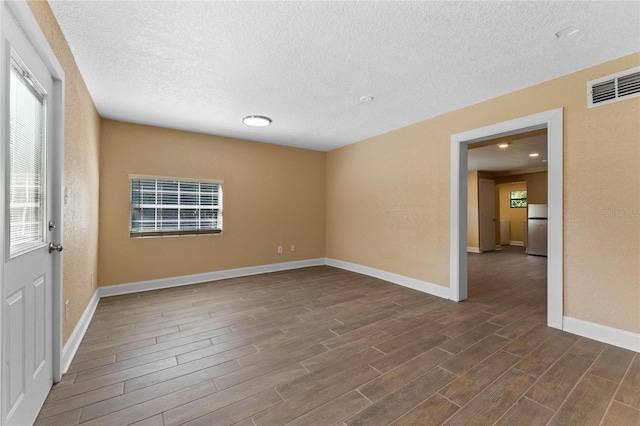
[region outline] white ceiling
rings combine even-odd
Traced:
[[[509,142],[511,144],[506,148],[500,148],[495,144],[469,149],[468,154],[468,171],[512,171],[535,168],[547,167],[547,162],[542,160],[547,160],[547,134],[537,136],[527,137]],[[532,158],[528,155],[532,153],[538,153],[540,156]]]
[[[105,118],[327,151],[622,56],[640,51],[640,2],[399,2],[283,2],[143,1],[49,1],[101,116]],[[273,119],[271,127],[251,129],[240,122],[243,116],[252,114],[266,115]],[[580,30],[577,34],[557,40],[555,33],[571,25]],[[371,103],[360,102],[359,98],[366,95],[375,97]]]

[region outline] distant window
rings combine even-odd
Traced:
[[[177,180],[167,178],[130,177],[130,237],[136,237],[174,235],[211,234],[222,233],[222,183],[218,181],[205,181]]]
[[[526,208],[527,206],[527,191],[513,191],[511,192],[510,193],[510,207],[513,208]]]

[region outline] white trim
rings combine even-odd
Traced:
[[[61,363],[61,370],[62,374],[66,373],[75,355],[93,317],[100,298],[99,293],[99,289],[96,289],[84,312],[62,350]]]
[[[205,282],[239,277],[308,267],[325,265],[325,258],[312,259],[240,268],[198,274],[188,275],[144,281],[117,285],[107,286],[98,288],[100,298],[104,297],[155,290],[172,287],[181,286]]]
[[[467,206],[467,166],[468,144],[516,134],[528,131],[547,128],[548,162],[548,236],[547,307],[548,315],[547,322],[550,327],[562,329],[563,300],[563,179],[563,108],[551,110],[451,135],[450,236],[450,278],[451,300],[461,301],[467,298],[467,260],[466,256],[467,238],[466,210]]]
[[[563,316],[563,330],[575,334],[605,343],[637,352],[640,352],[640,334],[630,332],[598,324],[571,317]]]
[[[509,245],[514,246],[519,246],[523,247],[524,246],[524,242],[522,241],[511,241],[510,240]]]
[[[476,253],[481,253],[479,247],[467,247],[467,252]]]
[[[397,274],[361,265],[329,258],[326,258],[326,265],[370,276],[419,291],[446,299],[450,297],[450,289],[439,285]]]

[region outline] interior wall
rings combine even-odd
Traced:
[[[468,174],[467,189],[468,187],[467,200],[467,248],[475,250],[479,250],[480,245],[479,228],[479,180],[477,171],[470,171]]]
[[[99,286],[105,286],[230,269],[325,257],[325,152],[320,152],[120,122],[104,119],[101,126],[100,215]],[[223,232],[218,235],[129,238],[129,174],[169,177],[223,180]],[[282,254],[276,253],[279,245],[285,246]],[[295,245],[295,252],[291,252],[290,245]]]
[[[544,172],[528,173],[514,174],[506,176],[502,176],[496,177],[496,182],[500,184],[504,183],[519,182],[526,182],[528,203],[535,204],[544,204],[548,203],[548,172]]]
[[[523,182],[521,183],[508,183],[498,184],[499,190],[500,210],[500,220],[508,220],[510,223],[510,241],[518,242],[522,243],[524,240],[524,230],[523,223],[527,218],[527,208],[511,208],[510,203],[510,191],[523,191],[527,190],[527,185]]]
[[[640,65],[640,52],[408,126],[328,153],[327,158],[327,257],[388,271],[443,286],[449,287],[450,155],[450,138],[453,134],[557,108],[564,107],[564,183],[563,207],[564,211],[564,315],[636,333],[640,332],[640,243],[640,180],[637,175],[640,168],[640,97],[588,110],[586,94],[587,81]]]
[[[100,118],[68,45],[47,2],[43,1],[27,1],[33,13],[65,73],[65,109],[64,185],[66,193],[63,215],[63,300],[69,300],[69,317],[65,319],[64,308],[61,306],[63,322],[63,344],[67,341],[85,310],[96,289],[98,266],[99,157]]]

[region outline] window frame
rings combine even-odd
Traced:
[[[509,191],[509,194],[510,208],[527,208],[528,202],[528,197],[527,190],[519,190],[515,191]],[[514,205],[513,201],[521,201],[524,200],[525,204],[526,205],[519,205],[521,206]],[[524,193],[524,197],[515,197],[515,199],[513,193]]]
[[[220,180],[161,176],[141,175],[129,175],[128,179],[129,189],[129,238],[155,237],[197,235],[216,235],[222,233],[223,225],[223,199],[224,181]],[[148,230],[137,231],[133,229],[133,225],[134,209],[143,207],[135,207],[145,205],[141,203],[137,205],[133,203],[133,180],[149,180],[169,182],[188,183],[213,184],[218,185],[218,205],[210,209],[218,212],[218,228],[196,229],[181,229],[159,230],[150,231]],[[183,206],[190,209],[200,209],[202,204],[189,205],[179,204],[179,200],[177,204],[165,204],[168,205]],[[160,207],[163,204],[153,204]],[[179,212],[181,207],[176,207]]]

